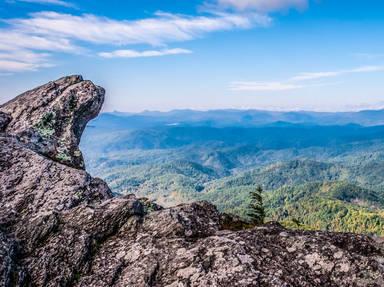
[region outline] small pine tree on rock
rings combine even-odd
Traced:
[[[257,189],[251,192],[250,193],[251,202],[249,206],[249,210],[248,215],[249,218],[251,223],[255,225],[260,225],[264,223],[265,215],[265,210],[263,204],[263,198],[262,196],[263,190],[261,186],[258,186]]]

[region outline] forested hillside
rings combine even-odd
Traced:
[[[384,234],[384,126],[370,124],[380,122],[380,117],[368,118],[381,112],[367,111],[359,113],[343,113],[339,114],[247,112],[238,111],[210,112],[177,111],[170,113],[148,113],[137,115],[115,114],[105,114],[90,124],[86,130],[82,143],[88,169],[93,175],[105,179],[116,194],[135,193],[139,196],[146,196],[165,206],[170,206],[195,200],[207,200],[214,203],[223,211],[246,217],[250,192],[260,185],[265,189],[264,195],[268,218],[277,220],[292,228],[316,229]],[[287,122],[271,122],[276,119],[290,120]]]

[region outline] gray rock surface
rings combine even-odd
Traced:
[[[6,128],[6,132],[17,136],[19,140],[36,151],[62,163],[79,168],[84,168],[83,158],[78,146],[83,131],[87,122],[98,114],[102,106],[105,92],[101,87],[95,86],[92,82],[83,80],[81,76],[69,76],[49,83],[24,93],[0,107],[0,111],[11,116],[11,120]],[[0,115],[0,129],[2,120]]]
[[[165,209],[145,199],[138,199],[133,195],[117,198],[113,197],[108,187],[102,180],[93,178],[82,169],[78,156],[67,162],[55,157],[55,148],[50,154],[42,146],[54,146],[63,142],[72,151],[78,150],[78,143],[85,124],[100,108],[103,98],[103,90],[77,76],[72,76],[53,82],[29,92],[2,106],[1,110],[12,117],[0,115],[0,124],[6,132],[0,133],[0,286],[186,286],[384,286],[384,245],[367,236],[340,233],[293,231],[287,230],[275,223],[248,229],[247,224],[236,218],[221,213],[212,205],[206,202],[198,202]],[[53,125],[54,133],[48,137],[40,133],[39,143],[35,143],[36,125],[44,113],[53,109],[58,116]],[[77,98],[76,108],[69,113],[66,105],[71,97],[70,93]],[[59,124],[64,119],[66,114],[69,120]]]
[[[7,126],[11,120],[11,117],[7,114],[0,112],[0,132],[4,132]]]

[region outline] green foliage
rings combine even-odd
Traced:
[[[140,196],[148,197],[161,205],[168,206],[196,200],[207,200],[213,203],[223,212],[236,214],[247,220],[251,202],[250,194],[260,185],[264,186],[263,200],[267,220],[277,220],[289,228],[300,229],[316,229],[383,234],[384,190],[384,142],[380,128],[367,128],[351,126],[329,127],[303,126],[297,127],[293,126],[285,128],[239,129],[227,128],[217,129],[180,127],[173,129],[163,127],[131,131],[127,130],[113,132],[88,129],[82,142],[88,167],[92,174],[105,179],[116,194],[134,193]]]
[[[251,223],[255,225],[259,225],[264,223],[265,215],[265,211],[263,203],[263,190],[261,186],[258,186],[257,188],[250,193],[251,202],[249,206],[248,215],[248,217]]]
[[[296,186],[284,187],[274,191],[269,192],[266,197],[267,213],[270,218],[282,222],[285,226],[303,229],[312,229],[329,230],[347,232],[368,233],[384,235],[384,206],[381,200],[379,202],[375,201],[379,194],[344,182],[329,182],[327,183],[313,183]]]

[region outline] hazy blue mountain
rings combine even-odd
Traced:
[[[204,112],[188,110],[178,110],[165,113],[159,112],[144,112],[139,114],[105,113],[90,123],[83,136],[81,144],[88,170],[95,176],[105,179],[116,194],[134,193],[151,198],[166,206],[194,200],[209,200],[225,211],[245,216],[249,201],[248,194],[261,184],[266,191],[266,203],[269,216],[291,226],[299,224],[304,228],[313,229],[317,228],[359,232],[366,231],[380,234],[384,223],[384,208],[382,199],[384,194],[384,111],[369,111],[341,113],[287,112],[221,110]]]
[[[371,110],[355,112],[338,112],[334,113],[324,112],[309,112],[305,111],[291,112],[262,111],[256,110],[219,110],[205,111],[183,110],[176,110],[168,112],[151,112],[149,111],[136,114],[116,112],[102,114],[90,124],[99,126],[101,128],[120,129],[135,128],[142,128],[171,125],[182,125],[220,127],[237,126],[249,127],[250,126],[270,124],[280,122],[299,124],[326,125],[337,125],[356,124],[365,126],[384,125],[384,110]]]

